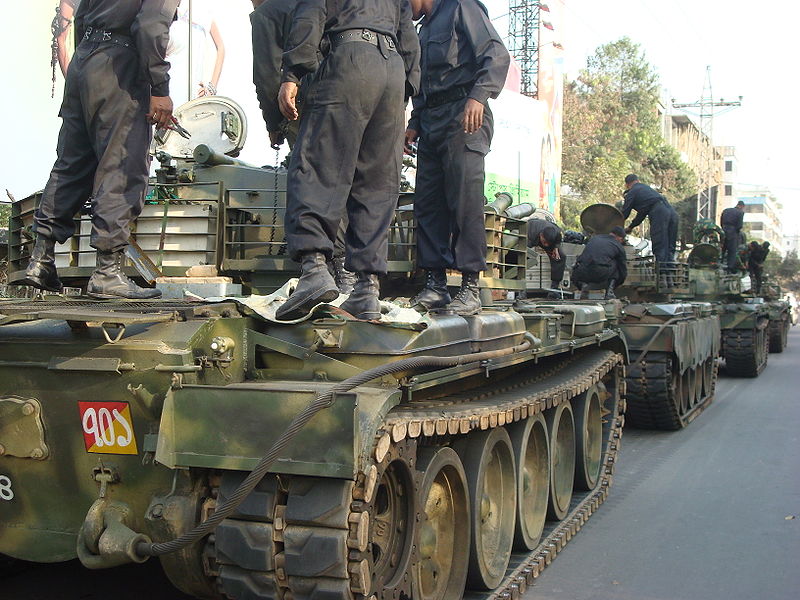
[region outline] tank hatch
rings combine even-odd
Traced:
[[[624,226],[625,219],[620,211],[612,205],[599,203],[587,207],[583,210],[580,216],[580,222],[585,232],[592,234],[608,234],[614,226]]]
[[[175,158],[191,159],[195,148],[200,145],[205,145],[216,153],[234,157],[238,156],[245,143],[247,135],[247,122],[245,113],[239,104],[228,98],[219,96],[195,98],[174,110],[174,115],[180,124],[189,134],[188,138],[182,137],[179,132],[172,130],[158,130],[154,140],[155,151],[163,151]]]

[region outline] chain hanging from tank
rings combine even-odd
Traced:
[[[52,73],[51,80],[51,98],[54,98],[56,81],[56,66],[58,63],[58,54],[59,46],[58,37],[66,28],[62,26],[63,17],[62,17],[60,5],[55,8],[55,15],[51,23],[52,42],[51,45],[51,69]],[[67,28],[72,23],[68,19]]]
[[[273,203],[272,226],[270,237],[270,254],[277,227],[279,205],[278,204],[279,197],[278,188],[279,180],[278,171],[280,164],[280,151],[278,147],[275,150],[274,172],[273,191]],[[277,253],[279,256],[284,255],[286,251],[285,234],[284,235],[284,242],[280,244]]]

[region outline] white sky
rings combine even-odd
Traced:
[[[746,0],[637,0],[602,2],[593,0],[547,0],[566,4],[566,21],[561,28],[568,77],[573,78],[597,46],[626,35],[642,45],[648,60],[657,68],[668,96],[687,103],[701,98],[707,64],[711,66],[715,98],[733,99],[743,95],[743,106],[715,119],[714,144],[736,146],[739,163],[738,183],[769,186],[784,206],[784,232],[800,232],[800,185],[797,151],[800,129],[794,105],[800,98],[797,61],[800,56],[797,27],[800,20],[800,3],[775,1],[758,5]],[[0,20],[0,35],[4,49],[0,72],[5,91],[0,98],[5,137],[0,156],[0,193],[8,187],[19,199],[43,186],[54,158],[61,87],[56,87],[56,99],[50,99],[49,62],[49,23],[55,0],[29,0],[18,7],[13,17]],[[229,14],[226,25],[230,45],[244,44],[249,38],[249,0],[216,0]],[[241,88],[254,98],[236,98],[247,106],[255,102],[250,76],[250,65],[227,63],[222,77],[228,91]],[[499,32],[506,35],[508,0],[485,0]],[[247,149],[265,162],[273,161],[260,134],[249,140]],[[251,123],[251,133],[261,131],[260,123]]]
[[[596,0],[543,0],[564,4],[566,22],[562,26],[567,78],[574,79],[598,46],[625,36],[640,44],[648,61],[657,69],[668,98],[675,98],[677,102],[691,102],[701,99],[707,66],[711,65],[711,77],[715,99],[734,100],[743,95],[743,106],[714,118],[714,144],[735,146],[738,160],[738,184],[752,184],[769,187],[784,207],[784,233],[800,233],[800,181],[797,156],[800,126],[794,103],[800,101],[800,86],[797,62],[800,57],[800,46],[797,25],[800,20],[800,3],[773,0],[761,3],[742,0],[633,0],[600,2]],[[499,33],[507,35],[508,0],[485,0]]]

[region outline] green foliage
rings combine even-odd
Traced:
[[[681,216],[686,241],[691,241],[691,228],[694,223],[693,195],[696,178],[693,172],[680,158],[678,152],[664,141],[659,120],[659,81],[655,69],[646,59],[639,45],[625,37],[599,47],[577,79],[566,86],[564,104],[564,149],[562,182],[570,187],[572,193],[562,196],[562,219],[567,226],[572,226],[573,215],[586,206],[599,202],[614,204],[621,200],[624,176],[635,171],[643,183],[655,185],[676,208]]]
[[[0,203],[0,228],[8,228],[9,224],[10,214],[10,204],[4,203]]]

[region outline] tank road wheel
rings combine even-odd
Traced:
[[[467,476],[470,502],[472,537],[469,560],[468,587],[476,589],[492,589],[500,584],[509,562],[514,538],[516,499],[515,467],[511,441],[505,429],[499,427],[473,434],[466,442],[462,455]]]
[[[549,435],[551,464],[550,473],[550,487],[548,513],[548,518],[555,520],[562,520],[568,513],[574,486],[576,457],[575,442],[575,427],[573,413],[569,402],[564,402],[547,412],[546,417]]]
[[[517,473],[517,506],[514,548],[532,550],[538,545],[546,521],[550,475],[549,443],[546,422],[541,413],[535,416],[519,422],[509,427],[509,432],[512,442]]]
[[[400,588],[412,552],[415,517],[415,505],[413,476],[406,461],[396,460],[389,464],[381,476],[376,490],[373,508],[370,515],[372,534],[371,548],[373,563],[373,591],[379,594],[385,589]]]
[[[449,447],[421,449],[418,456],[417,469],[424,473],[419,495],[419,505],[425,516],[420,523],[418,536],[419,560],[413,569],[415,597],[421,600],[458,600],[462,597],[466,580],[469,556],[470,524],[466,475],[458,454]]]
[[[596,385],[572,400],[572,405],[575,421],[576,451],[575,487],[580,490],[591,490],[596,486],[600,476],[602,444],[601,388]]]

